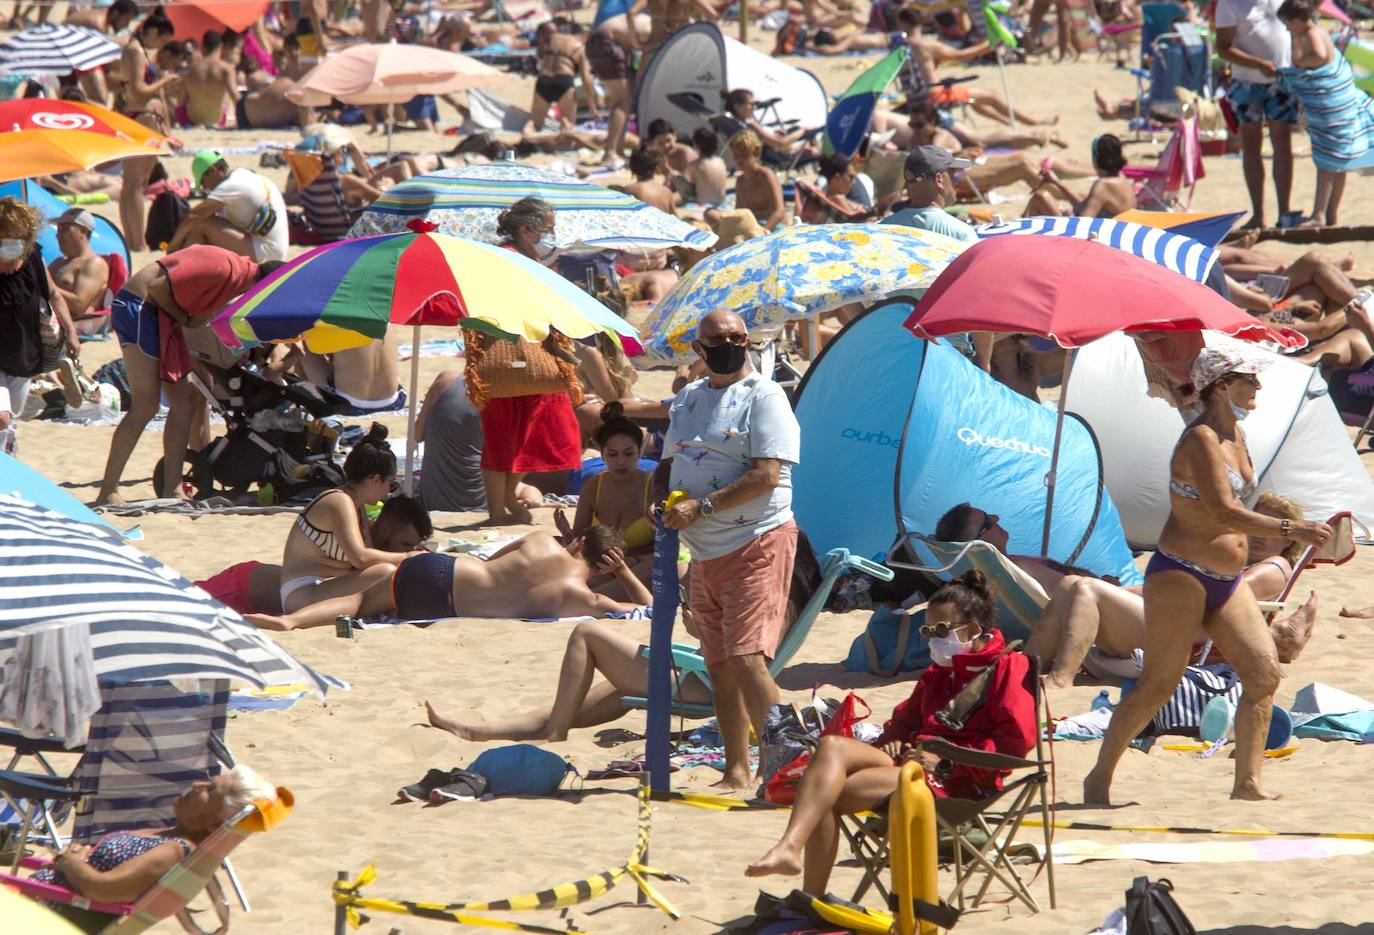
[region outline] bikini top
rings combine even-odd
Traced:
[[[641,549],[653,544],[655,537],[655,529],[645,516],[641,516],[621,531],[626,548],[631,549]],[[603,525],[595,514],[596,507],[599,503],[599,496],[603,480],[606,475],[604,473],[597,476],[595,497],[594,496],[592,525],[596,526]],[[652,481],[652,473],[645,478],[644,500],[648,502],[650,485]]]
[[[298,517],[295,524],[296,528],[330,560],[347,564],[348,558],[335,532],[321,529],[313,524],[307,517],[312,507],[325,496],[335,491],[327,491],[314,499]]]
[[[1225,466],[1232,495],[1237,501],[1246,502],[1255,492],[1256,486],[1253,481],[1246,481],[1243,475],[1229,465]],[[1199,500],[1200,496],[1195,485],[1182,482],[1171,477],[1169,484],[1170,492],[1184,498],[1192,500]],[[1243,434],[1239,434],[1241,447],[1249,461],[1248,449]]]

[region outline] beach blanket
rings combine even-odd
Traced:
[[[172,513],[191,516],[212,515],[249,515],[272,514],[285,512],[299,513],[311,500],[298,498],[281,504],[263,505],[257,502],[238,504],[223,496],[216,496],[196,501],[177,498],[155,498],[93,507],[95,512],[123,516],[140,516],[152,513]]]
[[[1349,64],[1339,53],[1332,62],[1315,69],[1290,67],[1278,69],[1281,80],[1301,101],[1308,126],[1313,160],[1319,169],[1337,173],[1374,165],[1374,101],[1354,85],[1354,77]]]
[[[1291,710],[1295,736],[1327,740],[1347,740],[1359,743],[1374,743],[1374,703],[1360,697],[1318,682],[1313,682],[1298,691]]]
[[[1073,864],[1102,860],[1127,860],[1174,864],[1197,863],[1229,863],[1262,861],[1269,862],[1365,855],[1374,852],[1374,841],[1320,838],[1276,839],[1254,841],[1176,842],[1146,842],[1119,844],[1109,844],[1085,840],[1062,841],[1053,843],[1054,862],[1058,864]],[[1043,846],[1037,846],[1037,853],[1043,853]]]
[[[288,710],[311,691],[302,683],[288,685],[272,686],[261,689],[252,688],[232,691],[229,695],[226,709],[231,712],[246,713],[271,710]],[[324,680],[329,683],[331,689],[346,691],[352,689],[348,682],[333,676],[323,675]]]

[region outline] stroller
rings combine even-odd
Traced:
[[[261,375],[253,364],[244,362],[225,368],[205,365],[214,378],[215,388],[208,387],[194,374],[191,379],[215,411],[222,415],[229,431],[200,450],[188,450],[183,473],[194,498],[201,499],[218,494],[244,494],[255,481],[261,488],[270,485],[278,503],[309,490],[342,485],[342,472],[334,457],[341,428],[325,419],[349,410],[349,403],[339,395],[288,375],[286,385],[278,384]],[[154,471],[155,489],[162,490],[164,462],[160,459]]]

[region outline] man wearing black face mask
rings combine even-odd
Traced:
[[[713,688],[714,703],[727,761],[720,785],[741,790],[750,788],[749,725],[762,737],[768,708],[778,700],[778,690],[766,666],[780,641],[798,533],[791,512],[791,467],[799,460],[800,428],[780,386],[753,371],[747,358],[748,334],[743,321],[733,312],[716,311],[702,319],[693,347],[710,371],[708,376],[685,387],[672,402],[664,456],[655,479],[689,496],[665,512],[664,525],[678,530],[692,554],[691,607]]]

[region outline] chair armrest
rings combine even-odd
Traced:
[[[862,572],[883,581],[891,581],[895,574],[893,570],[883,565],[860,556],[847,555],[844,562],[848,568]]]
[[[693,672],[706,672],[706,666],[702,658],[698,647],[688,644],[672,643],[671,648],[672,661],[675,667],[684,671]],[[650,656],[650,647],[642,644],[639,649],[639,656],[647,660]]]
[[[921,748],[954,763],[983,769],[1006,770],[1033,768],[1039,767],[1040,763],[1036,761],[994,752],[975,750],[937,739],[920,740]]]
[[[55,753],[80,752],[84,749],[84,745],[72,748],[65,746],[59,738],[34,738],[25,736],[20,731],[8,728],[0,728],[0,746],[13,748],[19,753],[25,756],[31,756],[40,753]]]
[[[1257,601],[1260,611],[1266,616],[1283,611],[1286,607],[1286,602],[1282,601]]]
[[[5,770],[0,772],[0,789],[11,795],[31,799],[54,801],[76,801],[81,798],[81,793],[69,787],[54,783],[54,778],[44,775]]]

